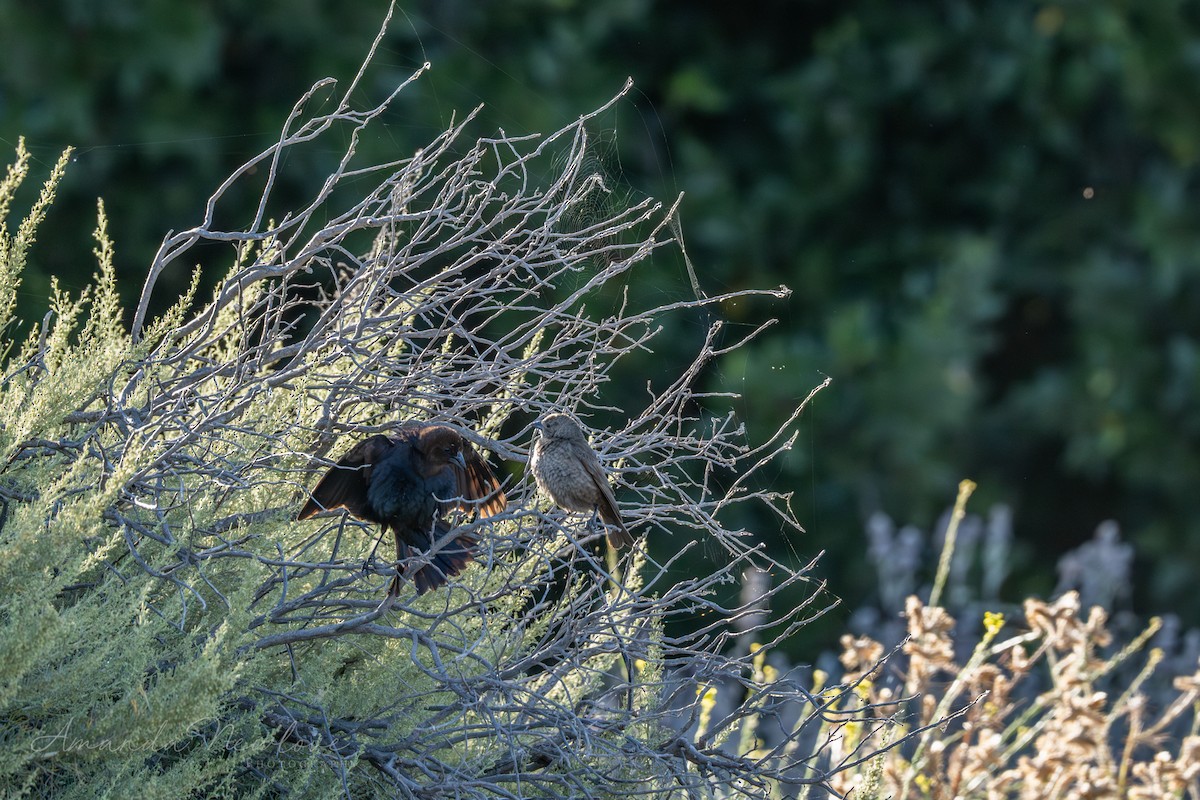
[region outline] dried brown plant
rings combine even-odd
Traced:
[[[1200,674],[1175,679],[1176,699],[1167,707],[1153,712],[1140,688],[1161,660],[1161,653],[1151,649],[1135,679],[1115,697],[1100,687],[1105,677],[1139,653],[1159,626],[1157,620],[1132,642],[1114,652],[1105,612],[1101,608],[1081,609],[1078,594],[1070,592],[1051,602],[1030,599],[1023,604],[1027,631],[1001,636],[1006,621],[999,615],[987,614],[983,637],[963,664],[954,659],[954,621],[943,609],[927,606],[911,596],[906,611],[910,636],[902,648],[907,659],[872,666],[865,662],[883,652],[882,646],[865,637],[843,637],[843,662],[864,688],[863,701],[882,708],[896,699],[882,678],[886,669],[901,669],[905,692],[923,698],[918,718],[895,715],[896,730],[876,729],[874,747],[908,733],[911,725],[940,719],[945,709],[973,698],[961,719],[950,725],[926,728],[915,747],[890,750],[882,755],[876,782],[865,768],[835,774],[832,785],[837,793],[906,798],[1174,798],[1200,796],[1200,739],[1196,714],[1200,697]]]

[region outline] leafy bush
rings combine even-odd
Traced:
[[[803,685],[766,679],[754,661],[821,609],[810,601],[767,621],[756,612],[779,588],[731,605],[724,598],[744,570],[772,571],[783,588],[806,582],[805,573],[772,560],[750,536],[721,522],[730,506],[761,503],[781,526],[797,529],[784,493],[746,488],[792,441],[787,428],[751,445],[723,397],[694,389],[704,365],[746,344],[711,325],[683,373],[660,375],[637,396],[617,386],[627,420],[619,431],[591,430],[595,446],[621,474],[622,512],[637,535],[671,543],[675,556],[656,563],[640,544],[624,561],[596,554],[586,521],[546,509],[527,479],[508,477],[509,509],[497,518],[460,522],[482,538],[476,565],[441,590],[380,605],[392,568],[365,575],[361,563],[375,532],[343,516],[299,524],[293,519],[314,479],[349,443],[408,418],[458,424],[478,446],[510,463],[525,460],[533,420],[565,407],[584,417],[611,404],[610,371],[627,355],[653,347],[666,319],[755,291],[640,308],[608,290],[673,241],[670,208],[646,201],[599,214],[606,185],[584,169],[590,114],[546,138],[493,135],[462,143],[470,116],[412,155],[381,164],[362,162],[354,148],[404,85],[375,107],[356,109],[357,82],[341,92],[323,81],[301,100],[276,144],[240,168],[213,194],[200,224],[167,237],[153,263],[129,331],[122,322],[104,210],[100,208],[95,282],[77,296],[55,289],[50,315],[8,358],[0,385],[3,527],[0,531],[0,654],[4,731],[0,778],[6,796],[321,796],[588,797],[709,791],[731,796],[770,796],[783,782],[824,783],[828,775],[807,765],[813,718],[791,727],[772,751],[732,734],[782,700],[809,701]],[[211,242],[232,247],[234,263],[207,301],[194,288],[156,319],[148,311],[159,278]],[[69,154],[64,155],[30,215],[3,243],[0,325],[12,331],[20,271]],[[344,155],[315,198],[284,209],[272,191],[299,152],[341,141]],[[226,195],[257,190],[259,211],[242,230],[219,226]],[[704,687],[733,679],[748,689],[721,718],[705,714]],[[30,159],[22,145],[0,198],[6,213]],[[710,554],[706,572],[680,570],[679,557],[700,549]],[[700,621],[683,635],[664,636],[664,624],[680,616]],[[327,113],[303,113],[328,97]]]

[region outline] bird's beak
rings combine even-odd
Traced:
[[[462,453],[458,451],[454,456],[452,460],[463,469],[466,470],[467,466],[465,459]]]
[[[543,425],[539,420],[533,423],[532,427],[540,432],[544,431]]]

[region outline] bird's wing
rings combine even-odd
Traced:
[[[579,460],[583,465],[599,491],[598,512],[604,522],[619,529],[619,532],[610,532],[610,540],[615,548],[633,544],[633,540],[620,516],[615,498],[607,477],[594,451],[585,445],[585,448],[577,448],[579,452]]]
[[[372,467],[387,455],[396,445],[384,435],[374,435],[351,448],[325,475],[312,491],[311,496],[297,516],[299,520],[307,519],[323,511],[344,508],[355,516],[366,518],[371,517],[367,504],[367,493]]]
[[[453,466],[457,477],[459,494],[467,501],[483,501],[478,503],[463,503],[459,506],[464,512],[477,508],[481,517],[489,517],[497,515],[505,509],[507,501],[499,482],[482,456],[468,443],[464,442],[463,456],[466,464],[465,471],[456,465]]]

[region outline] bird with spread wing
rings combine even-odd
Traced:
[[[432,551],[427,563],[407,574],[402,568],[389,587],[389,597],[399,595],[402,575],[411,579],[419,595],[443,585],[473,558],[472,549],[476,542],[468,533],[451,538],[452,528],[446,516],[455,509],[489,518],[505,510],[507,501],[501,486],[485,460],[455,428],[443,424],[405,423],[391,436],[374,435],[353,446],[320,480],[296,518],[303,521],[328,510],[343,509],[353,516],[393,530],[398,561]]]

